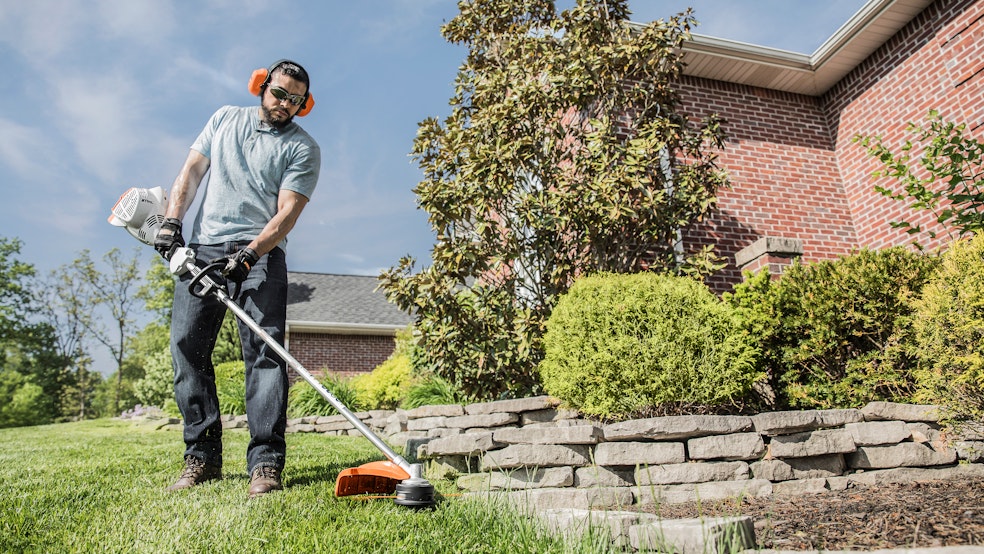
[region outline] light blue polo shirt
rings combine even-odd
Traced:
[[[317,185],[321,162],[320,148],[314,139],[294,121],[280,130],[260,120],[258,106],[248,107],[224,106],[214,113],[191,148],[210,159],[209,176],[188,242],[203,244],[211,244],[254,239],[277,212],[278,195],[281,189],[294,191],[310,199]],[[286,238],[278,245],[286,251]]]

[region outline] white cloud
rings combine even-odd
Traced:
[[[45,147],[50,145],[50,141],[39,128],[31,127],[7,120],[0,119],[0,161],[8,171],[7,179],[14,177],[24,178],[32,175],[45,174],[51,170],[47,160],[39,158],[38,153],[45,151]]]

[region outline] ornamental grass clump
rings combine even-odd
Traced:
[[[580,278],[559,301],[546,325],[544,360],[538,366],[545,391],[586,415],[614,419],[666,405],[690,405],[717,406],[740,403],[761,374],[755,370],[758,350],[748,336],[741,333],[732,309],[723,303],[704,285],[690,278],[646,273],[633,274],[602,274]]]

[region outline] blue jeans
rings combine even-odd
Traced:
[[[222,466],[222,427],[211,355],[227,308],[211,294],[199,299],[188,291],[191,274],[185,274],[175,286],[171,323],[171,351],[173,359],[175,397],[184,420],[185,455],[191,455],[213,465]],[[250,475],[256,466],[284,467],[287,398],[289,385],[286,362],[237,318],[245,366],[245,402],[251,439],[247,449],[247,468]],[[284,251],[277,247],[257,262],[242,285],[236,303],[282,346],[284,340],[286,323],[287,271]],[[248,244],[243,241],[215,245],[189,245],[195,252],[200,266],[213,259],[233,255]],[[213,271],[210,275],[217,284],[226,284],[231,294],[236,286]]]

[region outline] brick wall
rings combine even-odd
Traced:
[[[804,260],[818,260],[848,253],[857,242],[845,192],[840,182],[832,139],[818,98],[686,76],[679,85],[685,112],[699,118],[715,112],[726,119],[727,142],[719,155],[719,163],[728,173],[731,186],[719,192],[717,206],[709,220],[687,230],[685,238],[687,245],[713,243],[718,254],[727,259],[728,267],[707,281],[716,290],[725,290],[742,279],[734,258],[736,253],[762,237],[798,239],[804,243]]]
[[[727,142],[719,155],[720,165],[728,172],[732,187],[719,192],[719,203],[709,219],[685,231],[688,249],[712,242],[729,265],[707,282],[717,291],[727,290],[742,279],[734,254],[762,237],[802,240],[804,261],[814,261],[844,255],[863,247],[878,249],[912,242],[912,237],[891,227],[887,222],[902,219],[918,222],[937,232],[937,240],[919,236],[920,243],[931,249],[946,243],[947,237],[927,213],[920,215],[874,191],[874,185],[891,186],[893,180],[876,181],[871,175],[880,165],[851,140],[858,134],[883,136],[895,151],[907,137],[904,131],[910,121],[923,121],[931,108],[939,110],[945,119],[968,122],[980,134],[984,134],[984,3],[980,0],[938,0],[823,96],[814,97],[685,76],[677,86],[683,100],[682,110],[697,118],[716,112],[726,119]]]
[[[290,333],[289,342],[289,353],[313,374],[323,374],[325,369],[337,375],[348,377],[368,372],[387,359],[395,349],[395,339],[391,336],[362,335],[300,332],[295,331]]]
[[[937,109],[946,120],[965,121],[978,128],[984,123],[984,87],[981,72],[984,62],[984,3],[979,0],[941,0],[930,6],[825,95],[824,100],[836,146],[836,157],[861,246],[877,248],[910,243],[913,239],[900,230],[893,229],[885,222],[902,219],[915,221],[938,232],[936,241],[923,234],[917,238],[928,249],[944,244],[947,239],[941,228],[933,224],[931,215],[926,211],[918,215],[904,205],[871,192],[876,183],[898,189],[892,179],[876,180],[870,176],[880,164],[867,156],[859,145],[852,143],[854,135],[881,135],[894,150],[911,136],[905,131],[908,122],[924,122],[930,109]]]

